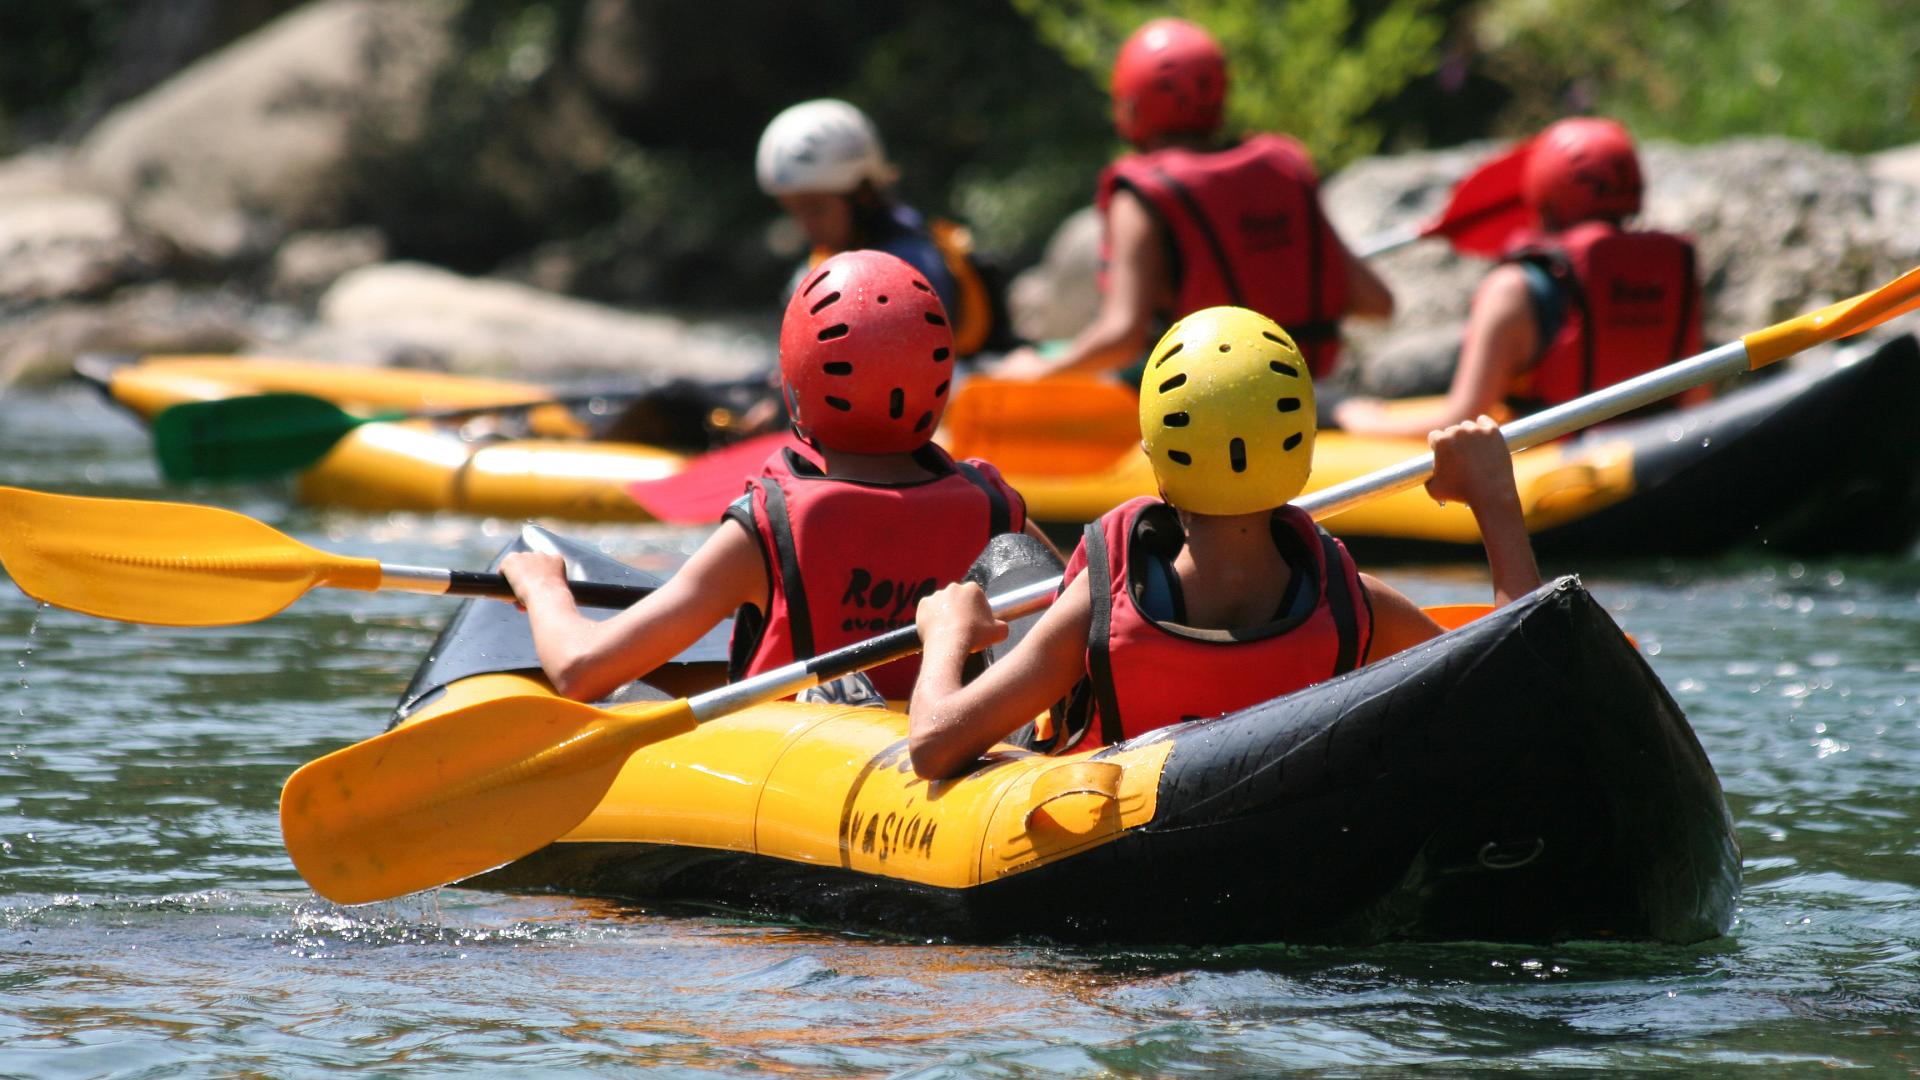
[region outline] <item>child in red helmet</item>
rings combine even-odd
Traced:
[[[1336,405],[1333,416],[1341,428],[1361,434],[1414,436],[1505,406],[1518,413],[1532,412],[1597,390],[1701,351],[1701,295],[1692,242],[1683,236],[1651,230],[1628,230],[1621,223],[1641,209],[1642,175],[1631,136],[1618,122],[1597,118],[1572,118],[1548,126],[1529,146],[1522,176],[1522,196],[1537,218],[1539,232],[1509,255],[1482,282],[1474,296],[1452,385],[1445,400],[1431,409],[1387,409],[1372,399],[1353,398]]]
[[[709,539],[665,586],[627,610],[601,623],[580,614],[564,585],[564,564],[554,556],[516,552],[500,566],[529,615],[536,651],[557,693],[580,700],[596,700],[671,658],[729,615],[735,615],[734,676],[749,675],[912,623],[917,600],[960,578],[993,535],[1008,531],[1039,532],[1026,521],[1024,501],[986,462],[955,460],[930,442],[949,395],[954,364],[952,335],[945,310],[926,278],[894,255],[861,249],[832,256],[806,276],[788,304],[782,327],[780,363],[796,431],[817,450],[824,467],[786,451],[769,460]],[[868,672],[880,695],[904,697],[913,684],[917,657]]]
[[[1339,321],[1349,314],[1384,318],[1392,314],[1393,299],[1386,285],[1345,247],[1320,206],[1317,174],[1303,146],[1286,136],[1260,133],[1233,144],[1218,141],[1227,86],[1226,60],[1218,43],[1200,26],[1165,17],[1145,24],[1123,44],[1112,76],[1113,118],[1119,134],[1137,149],[1105,170],[1095,200],[1104,221],[1102,303],[1095,319],[1056,355],[1044,357],[1030,348],[1010,353],[995,375],[1031,379],[1066,371],[1122,370],[1137,361],[1160,331],[1183,314],[1224,304],[1252,309],[1292,330],[1316,376],[1324,376],[1338,363]]]

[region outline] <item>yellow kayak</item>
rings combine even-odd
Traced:
[[[1804,553],[1905,551],[1920,534],[1920,427],[1909,420],[1920,403],[1920,349],[1907,335],[1850,364],[1756,380],[1710,404],[1618,424],[1515,454],[1514,469],[1528,525],[1541,551],[1623,557],[1702,553],[1755,542]],[[714,522],[754,463],[735,456],[697,459],[646,445],[584,441],[578,422],[557,406],[534,412],[535,438],[477,439],[422,423],[369,423],[354,429],[298,481],[300,495],[311,502],[367,509],[451,510],[511,517]],[[961,386],[939,437],[955,453],[993,460],[1025,497],[1035,520],[1075,526],[1155,486],[1138,450],[1133,397],[1117,384],[1095,379],[1016,384],[977,378]],[[308,393],[356,408],[434,408],[525,400],[540,387],[420,372],[355,369],[293,362],[210,358],[156,358],[116,370],[103,379],[109,394],[145,416],[176,402],[278,390]],[[1476,557],[1477,531],[1465,506],[1438,506],[1418,489],[1365,503],[1324,523],[1363,557]],[[1424,451],[1419,440],[1362,437],[1326,430],[1317,438],[1311,490],[1341,482]],[[636,482],[649,492],[647,512],[629,493]]]
[[[478,886],[697,904],[856,930],[973,940],[1037,937],[1081,942],[1240,942],[1414,939],[1545,940],[1610,936],[1687,943],[1723,933],[1731,920],[1740,864],[1718,782],[1678,707],[1615,625],[1573,579],[1567,579],[1393,659],[1233,715],[1185,723],[1097,752],[1055,757],[1005,745],[967,776],[929,784],[907,765],[904,716],[884,709],[777,702],[748,709],[636,751],[591,817],[552,845],[470,882]],[[547,693],[521,613],[495,601],[467,603],[432,647],[397,710],[402,723],[495,697]],[[618,698],[628,700],[684,695],[719,679],[725,644],[717,633]],[[657,580],[548,533],[584,578],[657,585]]]
[[[455,511],[510,517],[550,516],[589,521],[648,520],[648,516],[626,495],[625,484],[675,475],[687,460],[684,454],[649,446],[587,442],[588,427],[558,404],[529,410],[525,422],[536,438],[474,438],[425,422],[369,423],[349,431],[320,463],[298,476],[299,494],[305,502],[367,510]],[[207,356],[166,356],[87,372],[113,400],[149,420],[167,407],[183,403],[270,393],[302,393],[370,414],[390,410],[425,411],[521,403],[551,397],[551,389],[535,384],[401,369],[359,368],[305,361]]]

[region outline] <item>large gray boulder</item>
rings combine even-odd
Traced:
[[[340,278],[320,299],[321,324],[308,338],[281,343],[287,350],[309,355],[342,356],[357,362],[427,364],[456,372],[552,378],[587,375],[685,377],[712,380],[738,378],[764,368],[772,360],[772,347],[722,327],[697,327],[672,317],[624,311],[499,280],[470,278],[421,263],[388,263],[356,269]]]
[[[315,0],[196,63],[151,91],[115,110],[86,136],[78,152],[84,181],[124,206],[134,220],[196,257],[219,261],[261,254],[292,230],[344,225],[357,159],[386,145],[409,143],[427,122],[428,87],[451,54],[449,19],[458,6],[439,0],[399,3],[382,0]]]
[[[1027,340],[1040,341],[1072,337],[1096,316],[1100,299],[1097,281],[1100,260],[1101,220],[1093,207],[1085,207],[1068,217],[1050,239],[1038,264],[1016,276],[1009,288],[1008,307],[1014,333]]]
[[[0,315],[46,302],[102,295],[120,285],[155,274],[167,258],[166,246],[134,229],[114,201],[74,188],[69,157],[57,151],[41,151],[0,162]]]
[[[164,281],[125,287],[100,300],[58,302],[41,306],[29,314],[0,323],[0,393],[17,384],[45,383],[70,375],[75,356],[90,352],[141,354],[178,353],[229,353],[243,348],[258,339],[264,312],[230,291],[217,289],[190,290]]]

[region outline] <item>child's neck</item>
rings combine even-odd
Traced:
[[[1263,510],[1254,513],[1235,515],[1207,515],[1181,511],[1180,516],[1189,547],[1197,563],[1252,568],[1260,565],[1264,557],[1275,552],[1271,526],[1272,510]]]
[[[820,453],[826,473],[837,478],[880,484],[908,483],[928,479],[932,474],[909,453],[868,454],[852,453],[821,448]]]
[[[1219,516],[1180,512],[1187,540],[1172,565],[1182,584],[1188,624],[1196,627],[1229,630],[1251,629],[1271,621],[1290,584],[1293,572],[1274,543],[1270,510],[1251,514]]]

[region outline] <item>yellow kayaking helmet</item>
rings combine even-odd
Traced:
[[[1270,319],[1244,308],[1219,306],[1192,313],[1171,327],[1151,352],[1140,386],[1139,417],[1144,446],[1165,499],[1181,509],[1208,515],[1235,515],[1275,508],[1298,496],[1309,478],[1316,425],[1314,390],[1305,360],[1286,331]]]

